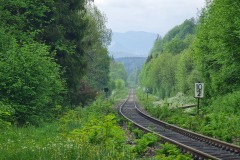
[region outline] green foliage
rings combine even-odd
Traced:
[[[216,111],[217,112],[225,112],[230,115],[236,113],[240,112],[239,111],[240,97],[240,91],[236,91],[231,93],[224,95],[226,96],[220,96],[214,99],[213,103],[212,104],[212,105]]]
[[[40,0],[33,1],[23,0],[7,1],[9,0],[1,0],[0,3],[0,11],[1,9],[0,15],[1,19],[0,26],[4,26],[7,30],[8,31],[15,35],[18,41],[22,43],[23,42],[28,41],[29,36],[30,37],[34,37],[41,33],[44,27],[49,24],[52,19],[52,9],[54,2],[55,1],[51,0],[43,2]]]
[[[139,74],[144,63],[145,63],[146,59],[146,57],[124,57],[120,58],[116,58],[115,61],[123,63],[125,69],[127,73],[127,79],[126,84],[128,88],[136,88],[139,84]]]
[[[108,81],[109,59],[106,47],[110,42],[111,31],[107,29],[105,25],[106,19],[94,5],[89,5],[87,0],[56,1],[54,0],[44,1],[37,0],[35,1],[22,0],[11,1],[2,0],[0,3],[0,15],[1,19],[0,26],[5,28],[5,30],[15,37],[17,44],[21,45],[33,40],[39,43],[43,43],[49,46],[50,53],[55,53],[54,55],[57,60],[56,62],[61,66],[62,73],[61,78],[66,80],[67,94],[65,98],[65,103],[70,102],[71,105],[77,105],[95,97],[92,90],[98,90],[107,85]],[[87,82],[91,91],[80,91],[83,87],[82,81]],[[101,74],[102,81],[98,83],[98,80]],[[93,68],[98,70],[94,73]],[[97,76],[91,78],[92,74]]]
[[[168,42],[164,45],[164,49],[162,49],[166,52],[169,52],[173,54],[177,54],[184,50],[186,47],[184,41],[183,41],[177,36],[178,37],[174,37],[170,42]]]
[[[184,50],[181,54],[179,58],[176,70],[176,77],[177,81],[176,83],[176,87],[178,91],[188,95],[192,95],[194,90],[194,83],[203,81],[202,80],[202,76],[200,72],[196,69],[194,60],[192,56],[191,48]]]
[[[124,88],[120,90],[116,90],[112,91],[112,96],[111,94],[110,99],[114,102],[121,102],[126,99],[127,96],[129,92],[127,88]]]
[[[220,95],[226,94],[234,90],[239,90],[239,84],[240,80],[239,73],[239,63],[240,59],[239,54],[240,49],[239,44],[240,15],[239,8],[240,2],[238,1],[233,2],[233,3],[226,0],[216,0],[211,3],[204,9],[200,18],[196,39],[194,44],[195,46],[194,50],[195,50],[196,61],[198,62],[198,68],[203,74],[205,83],[208,88],[206,94],[209,98]]]
[[[196,99],[192,96],[187,96],[182,93],[178,92],[180,93],[178,93],[173,97],[167,99],[166,98],[164,102],[168,105],[170,109],[172,109],[188,105],[192,105],[196,104]]]
[[[110,105],[110,103],[104,101],[101,96],[94,104],[85,108],[80,107],[74,110],[70,110],[61,117],[59,123],[45,124],[38,128],[30,126],[19,128],[10,128],[10,130],[0,130],[1,137],[0,138],[0,159],[6,160],[9,159],[62,159],[123,159],[121,160],[130,159],[128,160],[135,159],[135,157],[130,151],[129,146],[125,145],[126,137],[125,132],[116,124],[116,118]]]
[[[61,150],[63,154],[64,153],[62,149],[57,149],[56,146],[61,147],[61,146],[66,144],[66,143],[62,141],[62,143],[60,137],[55,137],[58,132],[56,124],[46,124],[40,128],[36,128],[32,126],[25,127],[21,128],[13,128],[13,127],[8,130],[1,130],[0,144],[0,159],[6,160],[9,159],[35,159],[38,157],[48,158],[52,159],[56,158],[56,154]],[[61,156],[60,153],[59,156]]]
[[[123,100],[125,98],[126,98],[128,92],[126,88],[127,73],[125,69],[123,64],[119,62],[115,62],[114,59],[111,59],[110,66],[110,71],[109,76],[110,80],[109,85],[110,91],[112,92],[112,96],[111,97],[114,101]]]
[[[199,82],[204,82],[205,88],[204,98],[201,102],[200,116],[194,116],[196,109],[188,111],[194,115],[192,116],[186,112],[181,110],[171,109],[166,105],[162,107],[157,106],[153,106],[151,102],[145,100],[140,96],[139,100],[144,100],[144,104],[147,111],[153,115],[174,124],[229,142],[239,144],[239,126],[237,126],[239,119],[239,86],[240,82],[239,65],[240,60],[239,53],[240,49],[239,44],[240,40],[239,31],[240,22],[239,1],[234,2],[230,2],[226,0],[216,0],[212,1],[206,1],[206,6],[202,11],[196,26],[195,20],[187,20],[182,24],[173,28],[162,38],[157,39],[153,47],[152,52],[144,66],[140,76],[141,86],[149,88],[152,94],[159,96],[162,99],[175,95],[180,92],[188,96],[193,96],[194,87],[194,83]],[[172,100],[178,105],[182,105],[182,103],[176,99]]]
[[[34,1],[22,0],[10,1],[2,0],[0,3],[0,18],[1,16],[0,29],[1,36],[0,43],[0,54],[1,60],[0,65],[1,69],[0,73],[1,77],[0,92],[3,95],[0,100],[15,109],[14,115],[19,124],[29,123],[36,124],[40,123],[43,119],[47,120],[55,117],[55,110],[58,115],[66,109],[60,105],[70,105],[73,107],[81,103],[84,105],[96,97],[98,91],[107,86],[109,79],[109,57],[106,47],[110,42],[111,31],[107,29],[105,25],[106,19],[94,5],[89,5],[87,0],[55,1],[56,0],[42,1],[38,0]]]
[[[153,90],[153,93],[157,94],[163,98],[168,97],[174,94],[175,92],[175,85],[176,81],[175,77],[176,61],[177,59],[172,55],[168,53],[167,53],[159,55],[156,59],[152,59],[151,63],[147,63],[146,66],[146,70],[143,69],[142,73],[140,75],[141,85],[148,88]]]
[[[109,79],[110,65],[110,58],[108,54],[107,47],[110,43],[111,39],[111,30],[107,29],[105,25],[106,19],[95,6],[89,5],[87,8],[87,14],[83,16],[88,20],[88,26],[85,30],[84,35],[83,42],[90,43],[84,47],[84,52],[86,53],[83,58],[84,62],[87,63],[86,72],[82,80],[86,85],[85,89],[82,85],[80,88],[80,92],[78,89],[78,94],[80,94],[80,98],[76,94],[76,101],[80,101],[82,104],[86,104],[86,102],[95,98],[96,98],[95,92],[99,91],[108,86]]]
[[[194,38],[195,28],[196,24],[194,19],[190,19],[192,20],[187,20],[179,26],[177,26],[167,33],[164,38],[158,37],[156,40],[151,53],[140,74],[140,82],[141,86],[146,87],[153,91],[153,94],[157,95],[163,99],[174,95],[179,92],[183,92],[185,94],[190,94],[191,89],[193,89],[193,82],[200,78],[195,75],[196,72],[192,56],[192,51],[190,47],[191,43]]]
[[[141,99],[141,103],[149,114],[162,120],[167,122],[193,131],[228,142],[232,143],[239,144],[239,140],[240,130],[238,123],[240,119],[239,118],[240,113],[238,109],[239,107],[239,91],[236,91],[227,95],[216,98],[210,106],[206,106],[200,105],[200,115],[196,115],[196,109],[191,109],[186,111],[182,109],[176,108],[176,106],[180,106],[193,101],[186,98],[186,99],[178,96],[168,99],[163,103],[157,106],[152,105],[153,99],[149,99],[149,102],[145,99]]]
[[[123,64],[119,62],[115,62],[113,59],[110,64],[110,78],[111,82],[115,82],[115,80],[120,79],[122,79],[125,83],[127,79],[127,73],[125,69]],[[112,86],[113,88],[114,90],[114,86]]]
[[[166,160],[170,160],[174,159],[179,160],[190,160],[192,159],[190,155],[185,155],[181,154],[180,150],[174,145],[167,143],[163,144],[160,144],[161,148],[157,151],[158,156],[156,156],[156,159]]]
[[[105,23],[106,19],[95,6],[87,5],[85,0],[74,0],[69,2],[61,1],[56,1],[55,6],[60,9],[55,10],[53,17],[54,17],[54,21],[47,28],[43,37],[47,44],[51,45],[52,49],[55,49],[57,53],[56,55],[57,61],[65,70],[64,78],[66,79],[68,86],[68,100],[70,98],[71,105],[77,105],[80,103],[85,104],[88,99],[95,98],[94,91],[102,90],[102,87],[107,85],[108,81],[109,63],[109,59],[106,47],[110,42],[111,32],[106,28]],[[86,85],[88,89],[84,90]]]
[[[238,140],[240,133],[240,129],[238,125],[240,112],[239,111],[239,101],[240,91],[235,91],[237,92],[230,93],[224,96],[219,97],[215,99],[211,105],[207,108],[204,110],[209,114],[205,116],[204,126],[202,130],[198,129],[203,133],[208,135],[213,136],[228,142],[233,142],[237,144],[239,144]],[[231,132],[228,131],[231,130]]]
[[[100,49],[88,57],[89,58],[88,60],[89,62],[87,68],[88,71],[84,77],[83,81],[87,83],[91,88],[91,89],[100,90],[101,90],[108,85],[109,79],[109,72],[110,58],[109,58],[107,50],[103,48],[104,49]],[[90,59],[93,55],[94,59]]]
[[[138,68],[134,68],[136,69],[128,76],[127,83],[128,87],[132,88],[136,88],[139,84],[139,78],[140,70]]]
[[[143,137],[144,133],[142,130],[135,128],[137,129],[133,129],[132,132],[133,132],[136,139],[141,139],[139,138]]]
[[[190,18],[192,19],[186,20],[180,25],[176,26],[172,29],[165,35],[163,39],[164,43],[170,41],[176,37],[178,37],[183,40],[183,38],[184,40],[186,36],[190,34],[194,34],[195,32],[196,22],[194,18]]]
[[[161,154],[166,156],[173,155],[178,156],[176,155],[180,154],[180,150],[176,148],[177,147],[173,145],[168,143],[164,143],[166,144],[160,144],[161,148],[158,152],[158,154]]]
[[[131,155],[124,156],[123,152],[126,152],[126,148],[125,143],[126,139],[124,131],[118,126],[115,115],[109,113],[113,112],[113,109],[111,112],[110,104],[102,101],[102,98],[99,98],[93,105],[85,109],[81,109],[74,111],[69,111],[61,120],[61,127],[64,134],[63,134],[65,138],[75,142],[83,147],[88,146],[88,148],[86,148],[89,152],[87,156],[93,155],[91,148],[98,149],[94,153],[105,150],[106,153],[103,153],[105,158],[108,157],[115,159],[121,159],[128,156],[131,157]],[[97,153],[95,156],[99,156]]]
[[[69,136],[67,136],[72,138],[70,139],[75,139],[81,143],[82,141],[86,141],[90,143],[90,144],[97,145],[101,144],[105,145],[110,148],[122,149],[121,148],[122,145],[125,141],[124,132],[119,128],[121,127],[116,126],[116,121],[115,116],[111,115],[106,115],[102,120],[96,119],[91,119],[89,123],[81,129],[75,129],[72,131],[71,131]]]
[[[148,134],[144,134],[141,139],[137,139],[136,141],[136,145],[133,147],[132,151],[138,153],[139,155],[144,154],[144,153],[146,150],[148,146],[152,146],[156,145],[156,144],[158,141],[159,140],[157,136],[151,133],[146,133]]]
[[[125,84],[124,80],[120,79],[116,79],[115,82],[115,86],[117,90],[121,90],[121,89],[125,88]]]
[[[41,44],[34,42],[26,43],[21,46],[17,44],[15,39],[1,29],[0,38],[0,46],[5,46],[0,49],[0,55],[1,59],[0,66],[0,90],[1,98],[0,100],[10,104],[15,111],[14,116],[16,120],[19,124],[23,124],[27,122],[38,124],[41,120],[55,117],[54,116],[53,110],[56,104],[61,104],[61,95],[64,90],[64,82],[60,78],[60,71],[59,67],[53,60],[50,56],[49,49],[46,45]]]
[[[158,112],[156,113],[158,118],[163,120],[170,116],[171,115],[171,111],[169,109],[165,104],[163,107],[159,107]]]
[[[151,51],[151,56],[156,57],[157,57],[158,54],[162,52],[163,48],[163,38],[162,37],[158,35],[154,43],[154,45]],[[150,60],[149,58],[148,62]]]
[[[10,105],[5,104],[5,103],[0,101],[0,129],[6,129],[10,128],[11,124],[11,122],[13,122],[14,121],[12,116],[14,116],[12,115],[16,112],[15,111]]]
[[[130,132],[131,130],[131,133],[134,129],[134,124],[132,122],[128,122],[127,125]]]
[[[108,87],[109,77],[109,72],[110,58],[109,58],[107,50],[104,48],[98,49],[97,48],[95,53],[94,51],[89,57],[86,57],[87,61],[89,61],[87,67],[88,72],[86,72],[86,73],[82,80],[80,90],[78,91],[80,95],[78,96],[76,96],[76,101],[80,101],[81,102],[83,106],[89,102],[93,101],[96,97],[98,92],[103,90],[103,88]]]

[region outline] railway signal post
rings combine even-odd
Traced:
[[[106,87],[103,89],[104,91],[107,99],[109,89],[107,88],[109,87]]]
[[[200,98],[203,98],[204,96],[204,83],[195,83],[195,98],[199,99],[198,100],[197,109],[197,114],[199,114],[199,108],[200,102]]]

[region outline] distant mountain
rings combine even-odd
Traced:
[[[143,32],[135,32],[132,31],[124,33],[113,32],[112,38],[112,42],[108,49],[110,53],[110,54],[114,56],[114,58],[125,57],[147,57],[151,50],[153,46],[154,42],[157,37],[157,34],[153,33]]]

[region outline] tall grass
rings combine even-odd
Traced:
[[[154,159],[153,157],[147,158],[140,157],[136,154],[142,155],[141,149],[145,150],[145,148],[138,149],[138,152],[134,152],[132,148],[137,148],[127,144],[127,135],[118,124],[118,121],[111,103],[103,98],[99,97],[92,105],[85,108],[78,108],[67,112],[57,121],[50,124],[43,124],[41,127],[27,126],[20,128],[14,127],[0,131],[0,160],[75,160],[122,160],[145,159]],[[150,144],[151,139],[144,139],[134,145],[147,147],[141,144]]]
[[[52,160],[69,160],[76,159],[87,160],[124,159],[135,159],[133,154],[130,151],[129,147],[126,143],[126,136],[124,132],[117,124],[115,115],[113,114],[113,110],[110,103],[103,100],[103,98],[99,98],[97,101],[87,108],[79,108],[68,112],[57,122],[43,125],[39,127],[27,126],[21,128],[13,127],[12,128],[0,131],[0,159],[3,160]]]
[[[187,112],[181,109],[176,108],[172,107],[166,103],[162,105],[156,106],[152,105],[154,100],[150,94],[148,100],[140,94],[143,94],[138,92],[138,98],[141,103],[150,114],[160,119],[187,129],[198,132],[205,135],[238,145],[240,145],[240,129],[239,125],[240,117],[240,112],[239,108],[240,100],[240,91],[236,91],[229,94],[219,97],[213,98],[211,104],[207,106],[203,106],[201,103],[200,109],[200,113],[198,116],[197,113],[196,108],[192,109]],[[170,99],[172,104],[176,106],[181,106],[183,101],[181,100],[185,98],[187,103],[193,101],[187,98],[177,96]]]

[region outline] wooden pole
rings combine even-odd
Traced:
[[[199,114],[199,110],[200,106],[199,108],[200,102],[200,98],[198,98],[198,99],[197,112],[198,116]]]

